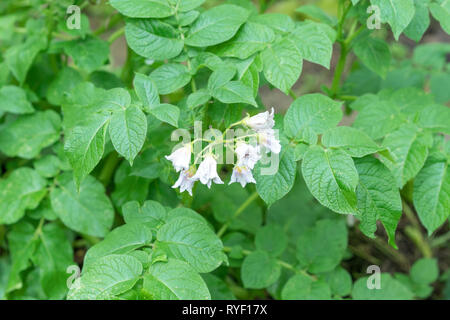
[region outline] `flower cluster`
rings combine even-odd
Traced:
[[[240,183],[244,188],[247,183],[256,183],[254,178],[252,172],[256,164],[261,158],[263,152],[267,153],[271,152],[276,154],[280,153],[281,149],[280,141],[276,137],[274,127],[275,123],[274,118],[274,111],[272,107],[271,112],[267,111],[251,117],[250,116],[231,126],[242,125],[251,130],[255,133],[246,137],[255,137],[257,142],[255,145],[248,143],[241,136],[232,141],[237,160],[234,166],[230,182],[229,184],[236,182]],[[199,181],[210,188],[212,183],[221,184],[225,183],[220,178],[217,172],[217,162],[216,157],[212,152],[212,148],[213,142],[206,148],[207,154],[200,154],[202,160],[197,170],[195,164],[191,165],[191,155],[193,150],[191,142],[174,151],[174,152],[165,158],[171,161],[174,169],[181,174],[178,179],[172,187],[175,188],[180,188],[180,192],[187,191],[192,197],[192,189],[196,181]],[[230,126],[226,131],[232,127]]]

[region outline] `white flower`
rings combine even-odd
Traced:
[[[274,120],[274,109],[272,108],[270,113],[267,111],[248,118],[244,119],[243,123],[247,126],[255,130],[268,129],[274,128],[273,127],[275,123]]]
[[[181,170],[187,170],[189,167],[190,162],[191,158],[191,154],[192,148],[191,144],[185,144],[184,146],[176,150],[170,155],[165,157],[167,160],[171,161],[177,173]]]
[[[255,179],[254,179],[251,171],[248,167],[236,165],[233,170],[230,182],[229,184],[236,182],[240,183],[242,187],[245,187],[247,183],[256,183]]]
[[[259,146],[253,146],[249,144],[241,142],[238,142],[235,151],[237,155],[238,161],[237,160],[237,165],[247,167],[252,170],[257,162],[261,159],[260,150]]]
[[[269,150],[274,153],[278,154],[281,150],[281,146],[279,141],[275,136],[275,131],[272,129],[266,129],[258,132],[258,139],[260,144],[268,150]]]
[[[193,166],[188,170],[182,170],[178,179],[172,187],[173,188],[180,188],[180,192],[188,191],[188,192],[192,197],[192,189],[195,182],[196,181],[192,178],[195,172],[195,167]]]
[[[210,188],[212,182],[219,184],[223,184],[223,182],[218,175],[217,170],[217,162],[212,154],[207,154],[203,160],[200,164],[196,174],[191,178],[195,181],[200,180],[201,183],[206,185]]]

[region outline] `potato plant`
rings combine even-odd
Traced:
[[[217,0],[120,0],[98,1],[72,0],[1,0],[0,11],[0,299],[442,299],[450,297],[449,248],[450,178],[449,172],[450,96],[449,40],[450,2],[445,0],[338,0],[330,9],[311,2],[291,1],[295,6],[287,12],[278,1]],[[260,92],[272,91],[292,101],[286,110],[264,102]],[[431,25],[445,38],[440,42],[420,41]],[[205,132],[212,127],[221,133],[209,138]],[[315,69],[327,75],[330,80],[315,78]],[[228,133],[240,130],[245,134],[228,138]],[[302,89],[310,80],[316,84],[312,89]]]

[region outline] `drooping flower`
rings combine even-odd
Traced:
[[[260,150],[259,146],[253,146],[249,144],[242,142],[238,142],[235,151],[237,155],[237,165],[239,166],[243,166],[247,167],[251,170],[252,170],[257,162],[261,159]]]
[[[188,192],[192,197],[192,189],[194,185],[195,181],[193,177],[195,173],[195,168],[196,167],[192,166],[187,170],[183,170],[181,171],[178,179],[172,187],[173,188],[180,188],[180,192],[188,191]]]
[[[280,153],[281,149],[281,145],[279,140],[275,137],[275,131],[272,129],[266,129],[258,132],[258,140],[261,145],[265,148],[266,148],[267,152],[270,151],[277,154]]]
[[[267,111],[248,118],[244,119],[243,123],[247,126],[255,130],[268,129],[274,128],[273,127],[275,123],[274,118],[274,109],[272,108],[270,113]]]
[[[191,158],[192,146],[191,144],[185,144],[184,146],[176,150],[170,155],[165,157],[167,160],[171,161],[174,168],[175,168],[176,172],[178,172],[182,170],[188,170]]]
[[[247,183],[256,183],[255,179],[254,179],[251,171],[248,167],[236,165],[233,170],[231,178],[229,184],[236,182],[240,183],[242,187],[245,187]]]
[[[207,154],[203,160],[200,164],[196,174],[191,178],[195,181],[200,180],[201,183],[207,185],[210,189],[212,182],[218,184],[223,184],[223,182],[218,175],[217,170],[217,162],[212,154]]]

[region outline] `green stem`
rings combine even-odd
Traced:
[[[431,247],[437,247],[441,246],[450,242],[450,231],[449,231],[443,235],[438,237],[431,241]]]
[[[405,233],[415,245],[422,255],[427,258],[432,256],[432,252],[431,248],[421,232],[421,226],[419,221],[410,207],[405,200],[402,200],[403,208],[403,212],[412,225],[405,228]]]
[[[338,63],[335,69],[332,85],[331,91],[332,95],[332,99],[336,97],[339,91],[340,84],[342,75],[345,68],[348,51],[345,43],[341,42],[341,51]]]
[[[117,30],[109,37],[107,41],[111,44],[120,37],[124,34],[125,30],[125,28],[123,27]]]
[[[292,89],[289,89],[289,94],[295,101],[297,98],[297,96]]]
[[[259,193],[255,192],[254,193],[250,195],[247,199],[235,212],[229,221],[226,222],[220,229],[217,233],[217,234],[220,238],[226,231],[230,225],[232,221],[238,217],[252,202],[258,198],[258,194]]]
[[[111,181],[114,173],[117,166],[120,162],[120,159],[117,153],[118,152],[112,151],[109,156],[108,156],[104,165],[99,175],[99,180],[103,183],[105,187],[107,187]]]

